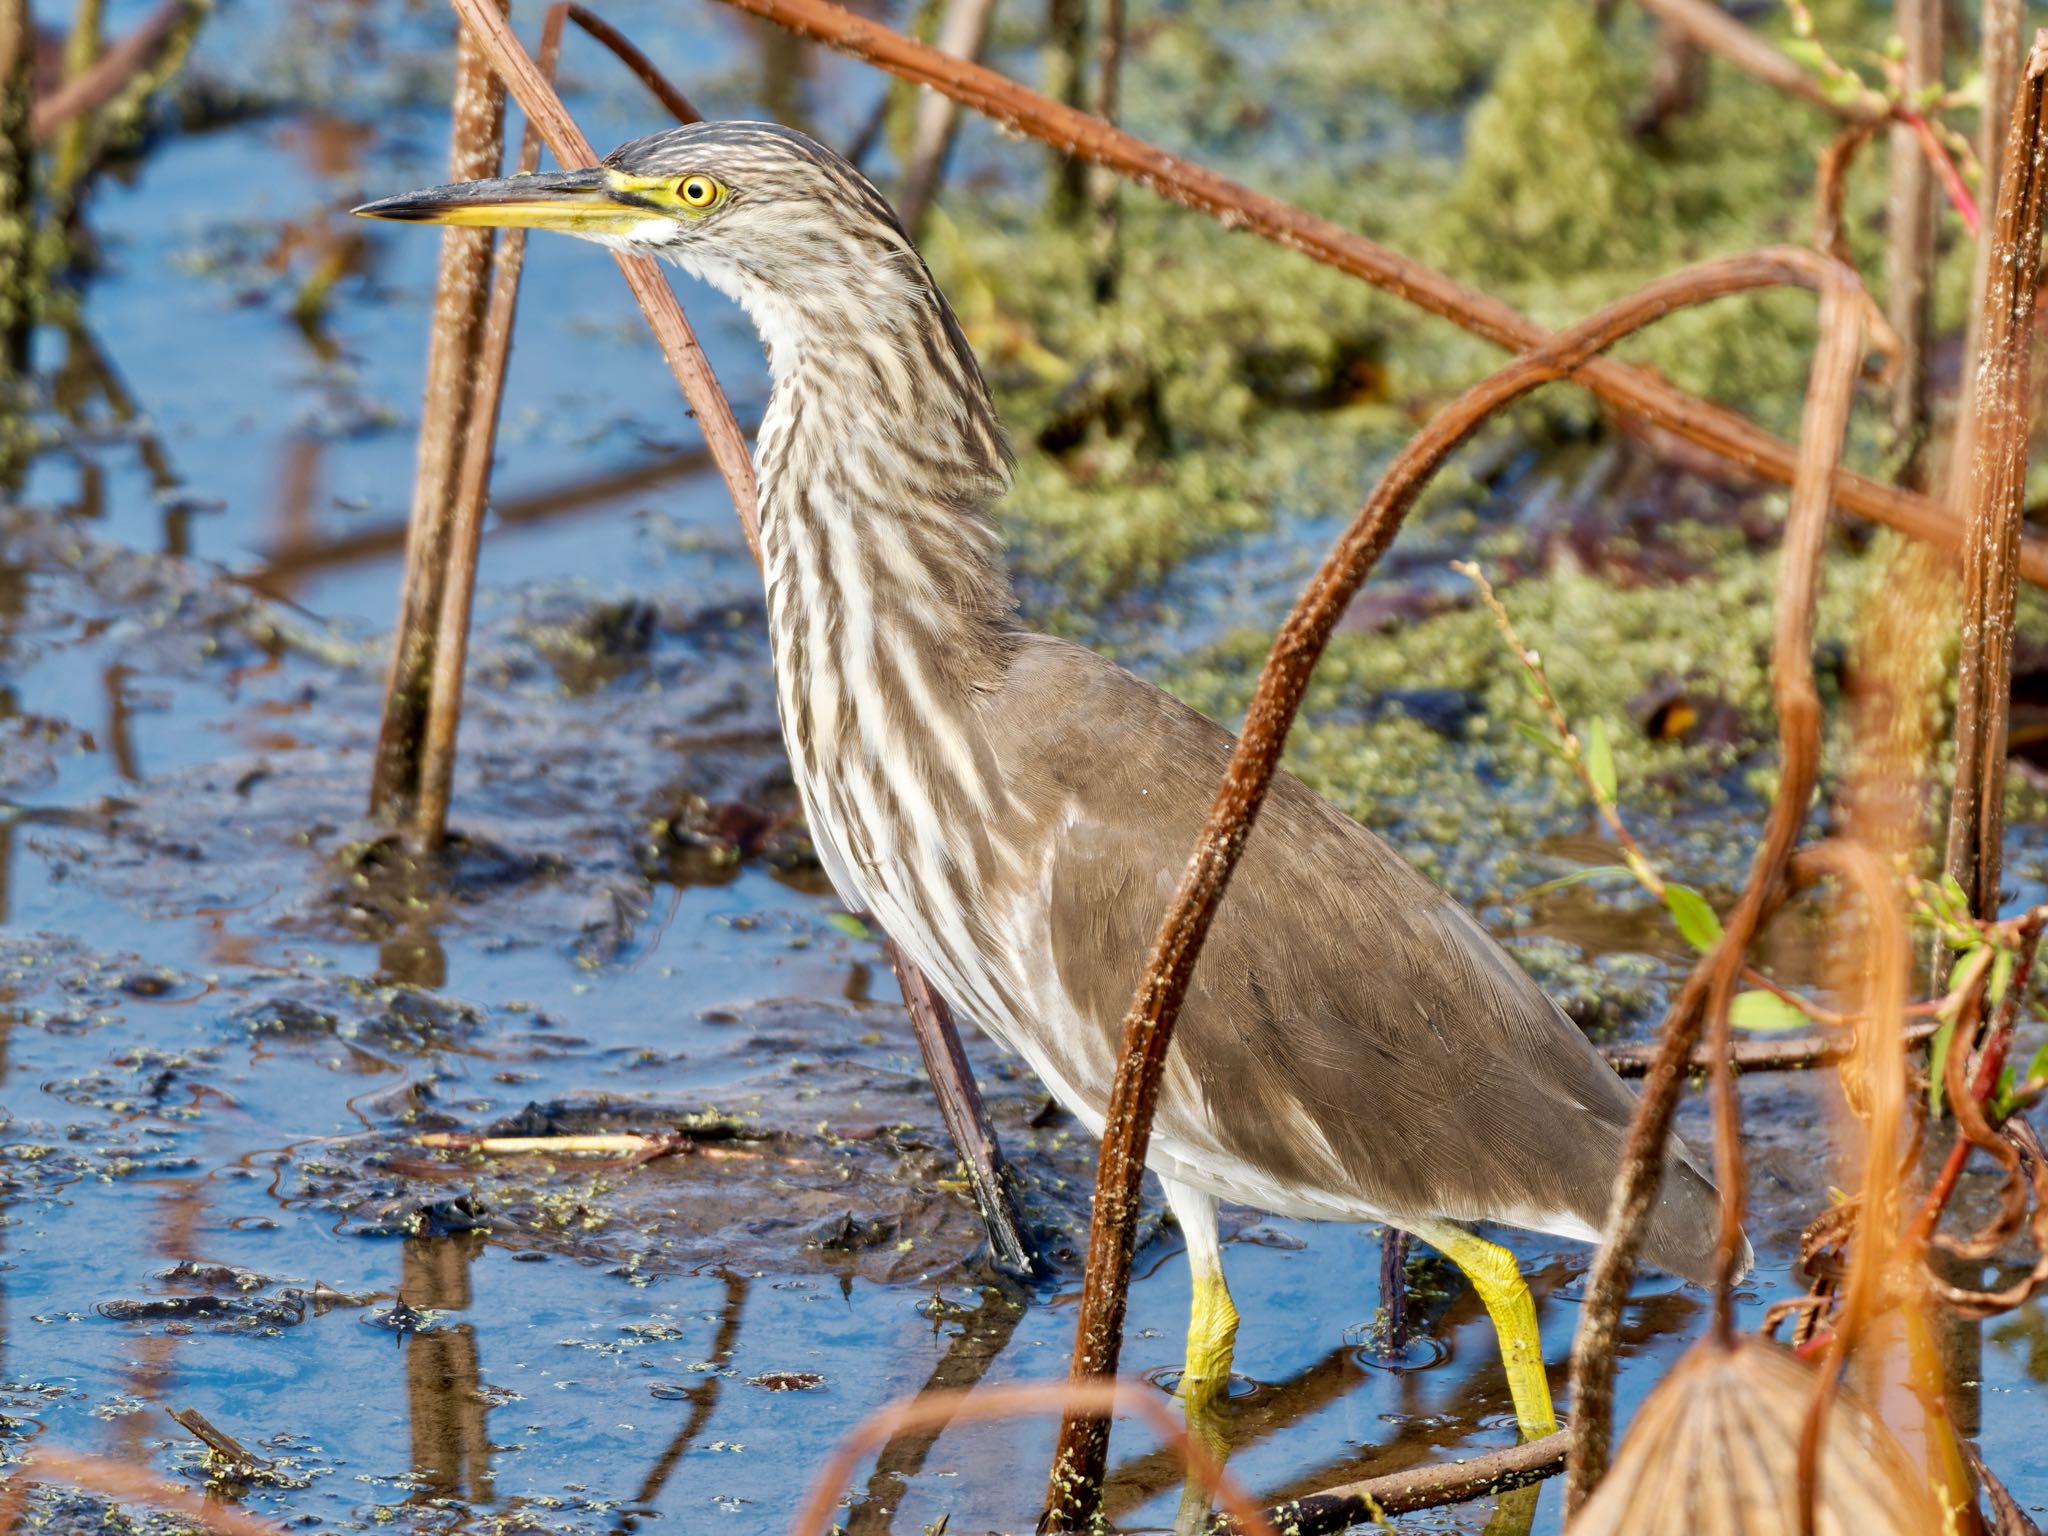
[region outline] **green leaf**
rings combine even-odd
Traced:
[[[1690,887],[1675,882],[1665,886],[1664,899],[1680,934],[1692,947],[1704,953],[1712,949],[1722,936],[1722,927],[1717,915],[1704,897]]]
[[[1995,1008],[2003,1002],[2013,973],[2016,953],[2011,949],[2001,947],[1994,957],[1987,986],[1987,997],[1991,1006]]]
[[[875,937],[873,931],[856,915],[845,912],[835,912],[827,915],[824,919],[828,925],[854,939],[867,940]]]
[[[1806,36],[1797,36],[1782,45],[1784,53],[1811,73],[1821,74],[1827,71],[1828,57],[1820,44]]]
[[[1928,1066],[1930,1114],[1937,1118],[1942,1114],[1945,1068],[1956,1029],[1956,1020],[1945,1019],[1931,1041]]]
[[[1952,873],[1944,872],[1941,878],[1940,887],[1948,902],[1944,915],[1955,916],[1967,915],[1970,909],[1968,897],[1957,879]]]
[[[1617,801],[1617,779],[1610,741],[1603,720],[1596,718],[1588,725],[1584,745],[1584,757],[1587,771],[1599,794],[1607,803],[1612,804]]]
[[[1632,872],[1624,865],[1588,866],[1561,877],[1547,881],[1521,893],[1521,899],[1527,899],[1588,880],[1614,875],[1631,876]]]
[[[1944,992],[1953,993],[1961,983],[1965,973],[1974,959],[1980,946],[1975,944],[1963,951],[1954,962],[1948,976]]]
[[[1524,721],[1511,721],[1515,728],[1548,754],[1561,760],[1565,759],[1566,755],[1561,743],[1552,735]]]
[[[1991,1117],[1995,1123],[2004,1120],[2013,1110],[2013,1093],[2018,1081],[2016,1067],[2008,1065],[2000,1071],[1991,1099]]]
[[[2035,1054],[2028,1064],[2025,1075],[2028,1080],[2038,1077],[2048,1077],[2048,1044],[2044,1044]]]
[[[1804,1028],[1808,1022],[1807,1016],[1797,1007],[1772,993],[1760,989],[1739,992],[1731,1001],[1729,1013],[1730,1023],[1734,1028],[1757,1033],[1782,1032]]]

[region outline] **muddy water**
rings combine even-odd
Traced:
[[[59,432],[0,527],[0,1447],[42,1439],[206,1484],[199,1444],[169,1416],[193,1408],[267,1464],[219,1496],[316,1529],[776,1531],[833,1441],[867,1410],[921,1386],[1054,1377],[1067,1353],[1091,1149],[1016,1063],[968,1042],[1059,1275],[1029,1290],[990,1277],[877,942],[843,916],[805,851],[775,733],[755,575],[668,378],[607,260],[564,242],[534,242],[488,536],[452,855],[428,870],[398,859],[360,818],[398,565],[435,241],[351,225],[338,211],[364,197],[439,179],[446,28],[435,5],[237,4],[214,19],[198,53],[211,119],[168,134],[90,207],[104,265],[81,283],[79,319],[38,337]],[[1473,1296],[1426,1260],[1411,1268],[1417,1338],[1395,1357],[1371,1347],[1380,1234],[1235,1214],[1228,1224],[1244,1380],[1222,1426],[1239,1477],[1274,1498],[1513,1439],[1506,1392]],[[774,112],[844,143],[875,99],[873,80],[709,11],[624,1],[606,7],[712,112]],[[848,1490],[853,1530],[1028,1529],[1051,1427],[966,1427],[889,1447]],[[2028,1468],[2048,1370],[2038,1308],[1994,1328],[1985,1346],[1986,1454],[2039,1503],[2048,1475]],[[1743,1296],[1746,1317],[1786,1291],[1790,1237],[1822,1186],[1793,1132],[1763,1132],[1756,1179],[1759,1270]],[[466,1158],[421,1148],[426,1132],[679,1131],[676,1153],[647,1163]],[[1156,1373],[1176,1363],[1187,1277],[1176,1235],[1158,1227],[1140,1260],[1127,1365]],[[1703,1293],[1649,1278],[1629,1316],[1622,1388],[1629,1404],[1698,1331]],[[1173,1463],[1139,1424],[1118,1429],[1112,1508],[1130,1526],[1170,1525],[1181,1502]],[[1569,1350],[1585,1252],[1520,1238],[1553,1362]],[[629,83],[572,46],[570,99],[600,143],[655,125]],[[744,419],[758,412],[764,373],[739,315],[696,291],[685,295]],[[1803,1127],[1824,1111],[1814,1084],[1788,1078],[1747,1088],[1758,1122]],[[1235,558],[1281,570],[1326,531],[1294,528]],[[293,318],[299,288],[324,261],[348,267],[315,320]],[[47,1492],[34,1511],[54,1528],[95,1528],[93,1500]],[[1422,1523],[1476,1532],[1496,1513],[1479,1504]]]

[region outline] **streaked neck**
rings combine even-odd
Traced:
[[[767,344],[775,383],[757,443],[764,550],[771,595],[827,604],[827,633],[843,644],[872,635],[898,636],[926,657],[926,669],[971,680],[1004,662],[1014,605],[991,507],[1010,483],[1007,459],[984,380],[964,338],[917,256],[905,247],[908,262],[880,262],[858,282],[815,293],[752,292],[742,295]]]

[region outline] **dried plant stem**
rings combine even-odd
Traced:
[[[844,1437],[812,1483],[811,1491],[790,1526],[791,1536],[821,1536],[860,1457],[906,1432],[929,1426],[1016,1417],[1047,1412],[1132,1413],[1146,1420],[1197,1483],[1223,1504],[1242,1536],[1277,1536],[1266,1515],[1169,1408],[1158,1392],[1147,1384],[1112,1380],[1021,1384],[967,1391],[926,1392],[872,1412]]]
[[[1541,1438],[1468,1458],[1410,1468],[1292,1499],[1264,1512],[1273,1528],[1290,1536],[1331,1536],[1386,1517],[1486,1498],[1544,1480],[1562,1470],[1567,1447],[1567,1433],[1559,1431]],[[1232,1516],[1218,1515],[1208,1525],[1209,1536],[1245,1536],[1245,1528]]]
[[[1301,594],[1278,634],[1260,676],[1208,818],[1150,951],[1143,980],[1124,1021],[1118,1068],[1110,1091],[1071,1375],[1077,1380],[1114,1374],[1119,1353],[1146,1150],[1164,1060],[1199,951],[1273,776],[1314,667],[1339,618],[1437,467],[1495,410],[1548,381],[1584,375],[1586,360],[1631,332],[1679,308],[1769,285],[1819,286],[1835,306],[1878,322],[1849,274],[1828,259],[1805,250],[1775,248],[1696,267],[1659,281],[1572,328],[1463,393],[1406,446]],[[1070,1417],[1062,1426],[1042,1529],[1086,1529],[1097,1513],[1107,1453],[1107,1423],[1100,1419]],[[1827,478],[1808,490],[1825,505]]]
[[[2004,817],[2004,787],[2015,611],[2017,542],[2022,536],[2030,408],[2030,361],[2043,229],[2043,134],[2048,125],[2048,33],[2036,40],[2023,70],[2003,155],[1986,292],[1984,337],[1974,376],[1964,571],[1964,607],[1958,673],[1955,772],[1945,863],[1980,917],[1994,916],[1998,907]]]
[[[459,476],[473,424],[493,245],[493,230],[449,227],[443,231],[401,597],[371,782],[371,815],[402,820],[417,806],[436,646],[455,536]],[[451,182],[481,179],[499,174],[505,93],[470,33],[458,32],[449,170]],[[503,0],[492,0],[502,18]]]
[[[1845,123],[1822,153],[1818,161],[1815,192],[1816,214],[1814,245],[1847,265],[1854,266],[1843,223],[1843,205],[1846,194],[1848,173],[1856,157],[1882,125],[1873,121]]]
[[[1737,1072],[1796,1070],[1832,1065],[1852,1058],[1859,1048],[1856,1038],[1804,1035],[1785,1037],[1737,1040],[1717,1059],[1707,1047],[1696,1048],[1681,1069],[1687,1072],[1710,1072],[1718,1059],[1728,1061]],[[1601,1052],[1618,1074],[1627,1077],[1646,1076],[1660,1056],[1659,1046],[1604,1046]],[[1921,1020],[1905,1027],[1902,1038],[1914,1046],[1930,1039],[1940,1028],[1938,1021]]]
[[[569,0],[560,0],[550,8],[543,35],[559,35],[562,17],[571,21],[614,54],[681,124],[700,122],[703,116],[686,95],[667,78],[644,52],[614,26],[582,4]],[[552,73],[543,57],[541,61],[542,72],[551,82]]]
[[[908,156],[896,207],[903,225],[915,236],[920,233],[938,191],[958,123],[959,105],[951,98],[929,90],[919,94]],[[938,49],[959,58],[978,61],[982,56],[992,21],[996,0],[951,0],[937,39]]]
[[[1817,777],[1820,721],[1811,657],[1813,608],[1830,494],[1861,352],[1857,312],[1868,303],[1850,272],[1830,262],[1821,297],[1821,341],[1810,372],[1796,479],[1787,519],[1776,604],[1771,677],[1781,739],[1781,780],[1747,884],[1713,950],[1693,969],[1667,1014],[1658,1054],[1630,1127],[1600,1246],[1587,1281],[1586,1298],[1571,1360],[1572,1454],[1565,1495],[1567,1519],[1578,1512],[1605,1470],[1611,1441],[1615,1337],[1620,1311],[1663,1171],[1663,1155],[1681,1083],[1704,1022],[1711,1026],[1708,1055],[1714,1063],[1716,1166],[1721,1185],[1722,1225],[1717,1255],[1716,1327],[1725,1335],[1729,1328],[1728,1281],[1739,1258],[1743,1176],[1735,1127],[1726,1012],[1750,942],[1776,904]]]
[[[1505,349],[1527,351],[1550,339],[1547,332],[1512,307],[1351,231],[1232,181],[985,68],[949,58],[865,17],[821,0],[722,0],[907,79],[928,84],[1005,125],[1111,170],[1234,229],[1247,230],[1364,280]],[[1598,357],[1580,371],[1580,383],[1613,409],[1642,417],[1759,477],[1790,485],[1797,461],[1794,448],[1736,415],[1626,364]],[[1961,522],[1928,498],[1839,469],[1833,492],[1842,509],[1952,551],[1962,542]],[[2027,581],[2048,586],[2048,547],[2030,539],[2022,557]]]
[[[531,1137],[494,1137],[455,1132],[437,1132],[415,1137],[415,1145],[436,1150],[472,1151],[486,1155],[602,1156],[622,1158],[637,1162],[682,1152],[708,1161],[759,1160],[764,1153],[729,1148],[705,1146],[684,1133],[600,1133],[551,1135]],[[784,1158],[785,1163],[800,1164],[802,1159]]]
[[[1928,435],[1928,363],[1936,225],[1935,180],[1923,137],[1923,123],[1893,123],[1889,138],[1889,182],[1886,221],[1885,278],[1887,317],[1901,345],[1892,376],[1889,418],[1899,482],[1920,491],[1926,487],[1925,453]],[[1910,100],[1941,81],[1943,12],[1940,0],[1895,0],[1896,29],[1903,45],[1901,88]]]
[[[527,242],[526,229],[510,228],[501,231],[480,338],[467,422],[450,517],[445,568],[431,656],[416,803],[411,817],[415,839],[423,848],[437,848],[445,841],[481,538]],[[544,78],[552,82],[557,64],[564,20],[578,8],[560,3],[550,9],[544,24],[536,65]],[[539,168],[540,134],[530,118],[524,128],[515,170],[525,175]]]

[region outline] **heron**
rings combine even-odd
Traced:
[[[985,377],[954,313],[888,202],[856,167],[803,134],[772,123],[725,121],[684,126],[626,143],[594,167],[440,186],[371,202],[355,212],[387,221],[548,229],[668,261],[738,301],[761,336],[773,385],[755,445],[766,605],[780,725],[817,856],[847,906],[874,917],[954,1008],[1028,1063],[1063,1107],[1100,1135],[1126,1008],[1233,745],[1227,729],[1088,648],[1032,631],[1020,620],[994,514],[1010,485],[1010,454]],[[1217,1213],[1222,1200],[1293,1218],[1390,1224],[1426,1241],[1467,1275],[1494,1325],[1520,1430],[1531,1437],[1556,1428],[1533,1299],[1513,1254],[1476,1230],[1484,1224],[1596,1242],[1636,1098],[1595,1048],[1470,913],[1360,824],[1287,773],[1277,776],[1194,973],[1168,1058],[1147,1158],[1187,1244],[1192,1299],[1179,1389],[1192,1407],[1227,1392],[1239,1317],[1224,1274]],[[1704,1282],[1715,1267],[1717,1193],[1674,1136],[1643,1256],[1661,1268]]]

